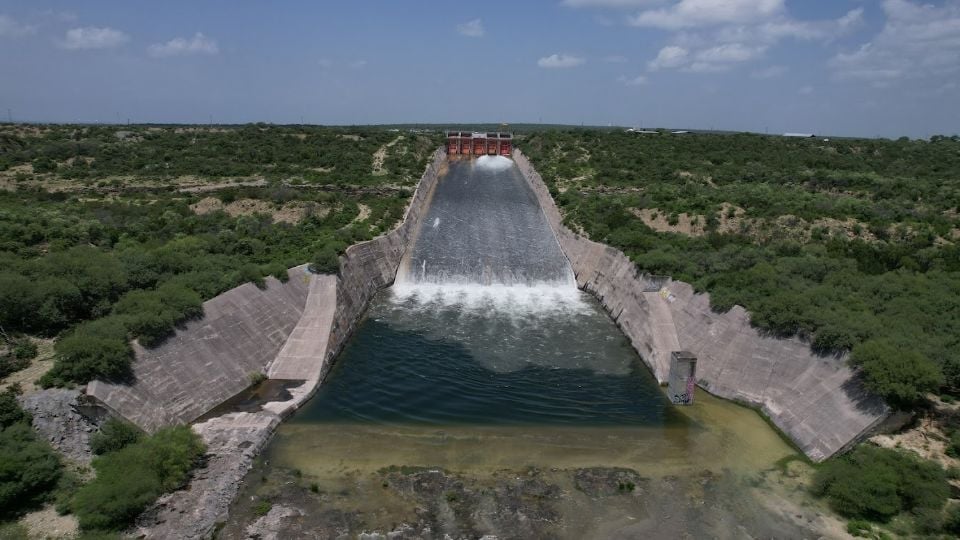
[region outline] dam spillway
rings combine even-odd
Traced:
[[[412,246],[402,261],[397,278],[397,284],[403,286],[412,284],[506,286],[539,286],[577,288],[573,274],[533,193],[511,160],[501,156],[482,156],[475,160],[451,161],[447,175],[436,187],[432,202]]]
[[[249,474],[219,538],[245,538],[264,500],[277,509],[280,537],[357,535],[369,531],[406,537],[510,537],[593,538],[674,535],[678,530],[694,537],[722,537],[733,520],[756,536],[800,537],[789,523],[770,518],[740,486],[742,476],[768,467],[795,452],[752,411],[704,395],[694,407],[674,408],[632,345],[593,297],[578,288],[571,268],[535,196],[511,159],[482,157],[474,161],[450,161],[438,178],[400,260],[394,284],[376,293],[356,329],[312,398],[277,429],[259,464]]]
[[[353,421],[428,424],[501,424],[659,425],[680,421],[631,346],[590,296],[578,289],[572,271],[532,191],[510,158],[484,155],[476,160],[453,161],[438,183],[412,243],[401,261],[395,284],[375,297],[365,319],[315,398],[292,422]]]

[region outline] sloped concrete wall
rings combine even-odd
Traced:
[[[339,279],[337,285],[337,306],[331,331],[328,359],[336,355],[354,329],[362,314],[377,291],[393,283],[403,254],[418,230],[420,220],[427,210],[438,180],[447,170],[447,157],[444,149],[437,149],[434,154],[408,206],[403,220],[398,227],[386,234],[372,240],[349,247],[341,259]]]
[[[262,290],[250,283],[232,289],[204,303],[204,317],[190,322],[157,348],[145,349],[134,342],[133,382],[92,381],[85,391],[115,412],[151,433],[166,425],[189,423],[249,386],[251,373],[260,373],[275,358],[303,313],[311,282],[316,277],[308,273],[304,265],[288,270],[290,278],[285,284],[272,277],[265,278],[266,287]]]
[[[339,276],[323,275],[312,277],[305,309],[267,369],[270,378],[303,379],[305,384],[290,390],[289,400],[265,403],[260,411],[224,414],[193,425],[208,446],[208,458],[204,467],[195,472],[189,485],[183,489],[164,496],[137,519],[136,536],[151,539],[181,538],[188,539],[210,538],[218,522],[224,521],[245,475],[251,467],[254,459],[283,419],[305,403],[316,391],[330,367],[334,358],[354,330],[370,300],[379,289],[392,283],[407,244],[418,229],[420,219],[427,207],[438,179],[446,171],[446,154],[438,149],[426,170],[407,208],[404,219],[394,230],[370,241],[351,246],[341,259]]]
[[[881,400],[868,394],[842,358],[815,356],[807,344],[797,339],[778,339],[763,336],[749,325],[749,314],[739,305],[725,314],[714,314],[709,307],[709,295],[694,293],[690,284],[669,281],[659,292],[648,292],[649,287],[632,262],[620,251],[577,235],[563,225],[561,216],[542,178],[518,149],[513,157],[529,182],[555,232],[558,242],[570,261],[580,287],[594,294],[616,322],[661,383],[668,379],[670,351],[685,349],[698,355],[698,384],[713,394],[759,407],[811,460],[820,461],[843,449],[885,419],[890,412]]]
[[[351,246],[341,259],[340,277],[309,274],[306,264],[289,270],[290,280],[283,284],[270,276],[263,291],[248,282],[204,303],[204,318],[189,323],[156,349],[145,349],[136,344],[132,382],[92,381],[87,388],[87,394],[97,399],[109,409],[150,432],[167,425],[190,423],[248,387],[251,373],[266,373],[273,379],[303,379],[307,383],[292,391],[294,398],[280,405],[270,405],[271,412],[284,416],[299,406],[311,396],[376,292],[393,282],[401,257],[427,206],[437,180],[446,169],[446,154],[441,150],[436,150],[407,208],[403,221],[393,230],[370,241]]]

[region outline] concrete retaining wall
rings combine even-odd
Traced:
[[[313,276],[307,287],[308,295],[302,315],[289,330],[275,357],[261,365],[271,378],[304,380],[304,384],[290,390],[290,398],[282,402],[268,402],[257,413],[235,412],[211,418],[193,426],[208,446],[206,465],[197,471],[186,488],[164,496],[139,517],[134,531],[137,537],[156,539],[177,538],[192,539],[211,538],[218,522],[225,521],[229,508],[255,458],[282,420],[302,405],[313,395],[329,369],[334,358],[357,325],[370,300],[377,291],[393,282],[400,260],[411,237],[417,230],[420,218],[427,207],[437,181],[446,169],[446,153],[439,149],[434,155],[407,208],[404,219],[397,228],[371,241],[351,246],[341,259],[339,277],[327,275]],[[203,392],[201,381],[191,389],[195,393]]]
[[[375,293],[392,282],[405,248],[432,193],[437,179],[446,168],[446,153],[436,150],[407,208],[404,219],[397,228],[370,241],[351,246],[341,259],[340,278],[310,274],[304,265],[289,270],[290,279],[286,284],[268,276],[264,291],[248,282],[204,303],[204,318],[191,322],[156,349],[145,349],[134,343],[133,382],[92,381],[86,392],[111,410],[150,432],[167,425],[190,423],[248,387],[252,373],[266,373],[271,378],[304,380],[308,383],[292,391],[295,398],[281,404],[269,404],[272,412],[286,416],[311,396]]]
[[[689,350],[698,356],[698,384],[713,394],[757,407],[811,459],[820,461],[843,449],[884,420],[890,412],[881,400],[867,394],[843,358],[815,356],[807,344],[797,339],[779,339],[766,337],[750,326],[748,313],[739,305],[723,315],[710,311],[708,294],[695,294],[688,283],[670,281],[658,292],[649,292],[645,278],[622,252],[573,233],[563,225],[561,215],[542,179],[518,149],[514,158],[536,195],[563,251],[570,261],[580,287],[594,294],[625,334],[661,383],[668,379],[670,352],[677,350]]]
[[[133,381],[128,383],[95,381],[88,384],[86,393],[101,402],[109,409],[151,433],[166,425],[189,423],[249,386],[251,373],[260,373],[275,358],[303,313],[313,276],[302,266],[288,270],[290,278],[285,284],[269,276],[263,291],[250,283],[232,289],[204,303],[204,317],[188,323],[157,348],[145,349],[134,342],[135,360],[132,365]]]

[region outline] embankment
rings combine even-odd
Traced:
[[[766,337],[750,326],[748,313],[739,305],[725,314],[711,312],[708,294],[695,294],[691,285],[681,282],[653,283],[620,251],[577,235],[564,226],[561,215],[541,177],[520,151],[514,151],[514,159],[536,195],[562,249],[571,263],[579,286],[595,295],[628,338],[661,383],[668,378],[670,351],[689,350],[698,356],[698,384],[713,394],[757,407],[813,461],[822,461],[854,442],[887,417],[889,411],[880,399],[868,394],[843,358],[816,356],[802,340]]]

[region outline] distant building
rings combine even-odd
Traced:
[[[793,133],[789,132],[783,134],[784,137],[801,138],[814,138],[816,134],[808,133]]]
[[[687,134],[691,133],[690,131],[686,130],[678,130],[670,132],[677,135],[681,134]]]

